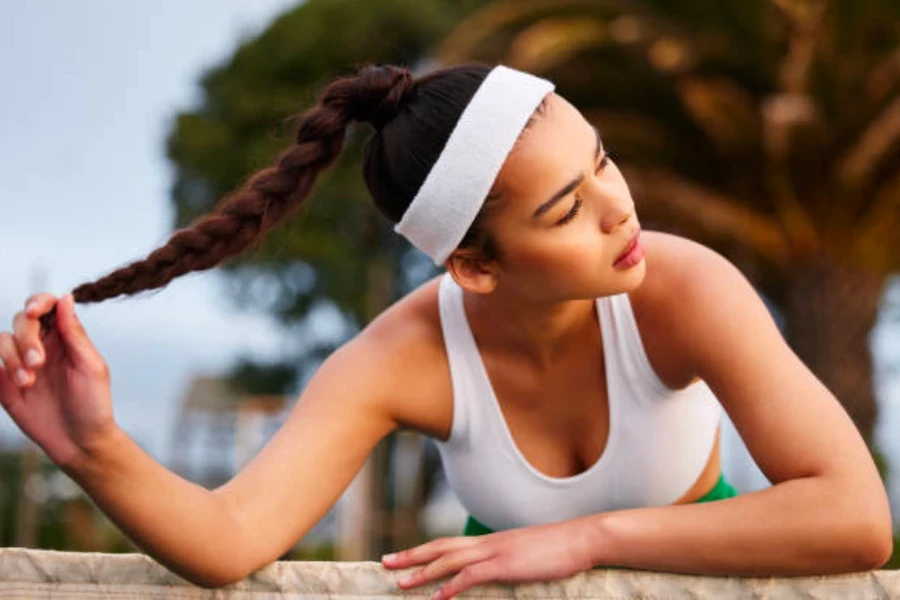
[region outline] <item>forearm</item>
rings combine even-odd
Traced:
[[[169,471],[144,452],[127,434],[119,430],[91,451],[90,457],[64,469],[124,533],[149,555],[172,571],[194,583],[208,587],[224,585],[241,573],[242,548],[240,527],[227,507],[214,493]]]
[[[886,525],[880,500],[860,499],[853,487],[841,487],[818,476],[788,481],[764,490],[717,502],[616,511],[588,517],[597,565],[716,575],[787,575],[818,574],[866,570],[879,567],[890,552],[890,524]]]

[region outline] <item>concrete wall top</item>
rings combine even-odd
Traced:
[[[375,562],[314,562],[282,561],[273,563],[238,583],[214,590],[197,587],[172,573],[145,555],[60,552],[17,548],[0,548],[0,598],[68,600],[102,596],[123,598],[234,599],[300,599],[427,598],[436,588],[436,584],[402,592],[395,583],[399,575],[412,570],[390,571]],[[557,582],[482,586],[462,594],[458,598],[525,599],[608,599],[639,598],[643,599],[716,598],[900,598],[900,572],[880,571],[850,575],[794,578],[753,578],[707,577],[620,570],[595,569]]]

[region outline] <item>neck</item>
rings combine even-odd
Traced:
[[[573,300],[552,303],[536,301],[518,296],[512,296],[496,291],[486,295],[464,292],[463,301],[472,330],[482,348],[521,355],[541,367],[549,368],[585,341],[596,343],[599,328],[594,300]]]

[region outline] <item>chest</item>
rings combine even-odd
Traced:
[[[610,436],[610,404],[608,394],[608,368],[601,329],[597,328],[588,334],[579,347],[548,367],[541,368],[521,358],[479,350],[476,361],[467,361],[466,370],[474,363],[481,362],[486,380],[480,390],[489,391],[483,401],[497,405],[503,425],[523,459],[541,473],[553,477],[569,477],[584,472],[601,458]],[[428,378],[430,392],[415,396],[431,398],[428,403],[417,402],[408,424],[441,442],[449,439],[453,425],[454,393],[448,358],[444,355],[440,367],[429,371],[437,376]],[[647,358],[665,384],[679,380],[672,353],[654,327],[652,314],[648,320],[635,309],[636,324],[647,352]]]
[[[486,354],[481,357],[492,394],[484,401],[496,404],[502,417],[502,423],[523,459],[539,472],[551,477],[569,477],[585,471],[599,459],[606,445],[610,428],[609,409],[602,343],[599,339],[587,341],[584,346],[548,368],[540,368],[513,357],[498,357]]]

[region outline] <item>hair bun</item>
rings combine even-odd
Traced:
[[[384,66],[366,66],[357,73],[357,95],[349,100],[347,108],[350,117],[358,121],[371,123],[376,129],[380,129],[395,117],[415,86],[414,76],[407,68],[390,65]]]

